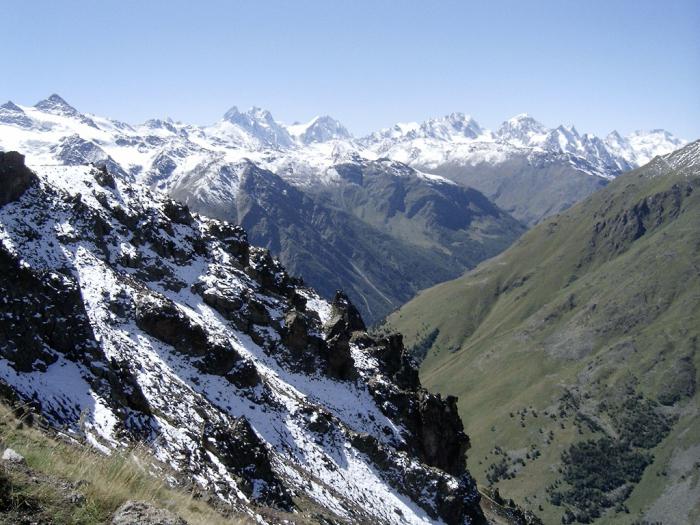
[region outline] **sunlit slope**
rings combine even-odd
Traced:
[[[697,142],[617,179],[610,185],[564,213],[544,221],[501,255],[460,278],[427,290],[390,317],[388,325],[403,332],[419,353],[427,351],[422,368],[423,382],[435,390],[460,396],[460,411],[472,440],[471,469],[484,484],[495,476],[503,492],[538,509],[547,522],[560,519],[567,509],[581,520],[601,518],[618,523],[660,519],[673,510],[675,524],[698,519],[700,440],[696,386],[699,361],[697,342],[700,329],[700,146]],[[653,454],[654,460],[649,467],[601,492],[607,499],[606,505],[590,504],[591,497],[582,502],[551,504],[552,493],[572,486],[563,479],[569,466],[560,456],[571,444],[609,436],[636,454]],[[652,436],[641,446],[624,431],[628,426],[638,433],[651,428]],[[492,453],[495,446],[503,447],[503,454]],[[628,499],[617,493],[631,490]],[[546,491],[557,479],[561,485]]]

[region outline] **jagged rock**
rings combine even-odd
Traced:
[[[192,224],[193,219],[188,207],[185,205],[172,200],[167,200],[163,208],[163,212],[172,222],[179,224],[188,225]]]
[[[14,450],[10,448],[6,448],[2,455],[2,461],[6,463],[15,464],[26,464],[25,458],[20,454]]]
[[[312,431],[324,436],[330,433],[335,428],[337,428],[337,422],[334,421],[332,415],[327,412],[316,407],[306,406],[299,411],[306,416],[307,428]]]
[[[268,326],[271,322],[271,317],[265,305],[253,297],[249,294],[245,294],[244,299],[246,302],[243,314],[245,318],[253,324],[257,325]]]
[[[267,290],[284,296],[291,295],[293,291],[291,280],[281,264],[271,256],[269,250],[257,248],[250,249],[250,257],[249,266],[246,267],[246,273],[261,283],[262,287]]]
[[[160,509],[147,502],[127,501],[115,512],[111,521],[112,525],[187,525],[186,521],[171,512],[164,509]]]
[[[239,263],[245,267],[249,264],[250,247],[247,240],[247,236],[245,232],[242,228],[223,222],[215,222],[213,221],[208,224],[208,233],[220,241],[227,253],[239,261]]]
[[[303,313],[293,308],[285,315],[284,322],[284,327],[282,331],[282,341],[287,348],[291,351],[290,359],[299,369],[312,374],[318,367],[318,363],[317,358],[325,353],[326,345],[324,341],[319,336],[311,334],[312,326],[312,321]]]
[[[96,168],[93,174],[95,179],[99,185],[105,187],[113,189],[117,188],[116,187],[116,183],[114,178],[108,170],[106,164],[99,164]]]
[[[290,301],[293,308],[300,312],[306,312],[306,307],[307,299],[299,293],[295,291],[292,296]],[[300,284],[302,283],[297,283]]]
[[[409,431],[412,437],[407,443],[407,448],[425,464],[436,467],[452,475],[460,475],[466,470],[465,454],[470,445],[457,411],[457,398],[448,395],[444,400],[440,394],[432,394],[422,389],[415,391],[401,390],[382,379],[373,378],[368,381],[369,390],[382,407],[386,415],[393,420],[401,422]]]
[[[203,327],[193,321],[170,301],[151,297],[138,299],[135,311],[136,324],[148,334],[175,348],[178,352],[200,358],[198,365],[202,371],[235,379],[237,375],[232,370],[235,365],[241,363],[242,359],[232,346],[223,342],[211,339]],[[259,383],[259,377],[252,367],[242,364],[240,368],[242,384],[249,386]]]
[[[476,524],[484,523],[483,516],[478,506],[479,496],[474,479],[467,473],[461,474],[456,484],[453,479],[445,475],[437,476],[428,469],[413,469],[400,479],[397,483],[401,490],[415,499],[419,499],[422,492],[428,483],[436,483],[439,496],[435,507],[428,512],[435,519],[439,519],[450,525],[460,525],[466,522]],[[397,468],[400,460],[390,454],[378,441],[375,437],[362,433],[352,433],[351,438],[352,445],[371,458],[374,464],[384,471],[390,471]]]
[[[56,351],[72,358],[88,358],[94,356],[97,345],[83,306],[80,291],[75,281],[60,273],[42,274],[21,264],[4,246],[0,245],[0,327],[0,355],[8,360],[18,372],[44,371],[59,358]],[[32,319],[32,324],[27,324],[26,319]]]
[[[226,318],[231,319],[234,314],[240,310],[244,303],[242,298],[232,290],[228,290],[212,287],[204,290],[201,293],[203,299],[206,304],[214,308]]]
[[[355,331],[365,331],[365,326],[358,311],[342,291],[337,291],[332,304],[330,318],[323,328],[328,346],[327,360],[328,364],[328,374],[332,377],[345,380],[353,379],[357,376],[350,348],[350,341]]]
[[[329,337],[333,337],[341,333],[350,333],[356,331],[366,331],[366,327],[358,310],[350,301],[346,294],[341,291],[337,291],[331,305],[331,315],[330,319],[324,328]]]
[[[33,172],[26,167],[24,156],[17,152],[12,151],[8,152],[4,152],[0,151],[0,207],[19,198],[29,187],[37,182],[37,179]]]
[[[150,405],[145,397],[141,388],[126,362],[119,362],[114,359],[108,360],[107,367],[93,367],[92,370],[98,377],[104,377],[108,382],[110,386],[110,397],[114,398],[119,405],[128,407],[145,415],[149,415],[151,412]]]
[[[378,360],[385,374],[393,379],[396,384],[401,388],[412,390],[417,389],[420,385],[417,367],[410,355],[403,345],[403,336],[400,334],[393,334],[380,340],[378,345],[372,348],[372,353]]]
[[[418,412],[418,433],[420,438],[422,457],[427,464],[434,466],[454,475],[462,474],[466,468],[464,457],[469,447],[469,440],[463,429],[463,426],[458,414],[457,403],[457,398],[453,396],[448,396],[443,400],[441,396],[423,392],[419,395]]]
[[[267,450],[254,431],[245,417],[237,418],[230,427],[225,427],[219,424],[206,423],[202,431],[202,447],[213,454],[229,469],[237,473],[241,480],[241,489],[249,496],[255,495],[258,501],[284,509],[290,510],[294,507],[291,498],[281,481],[273,471]]]
[[[147,333],[182,352],[200,357],[205,355],[209,346],[207,334],[201,325],[192,322],[190,318],[170,301],[153,297],[143,297],[137,299],[135,312],[136,324]]]
[[[122,205],[116,204],[111,210],[113,215],[116,219],[130,230],[135,230],[138,224],[140,219],[137,215],[126,210]]]

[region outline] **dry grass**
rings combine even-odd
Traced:
[[[174,512],[192,525],[237,525],[251,523],[245,516],[229,518],[223,516],[204,501],[197,499],[191,493],[169,487],[162,477],[148,472],[158,467],[146,449],[141,447],[115,452],[107,456],[60,435],[53,437],[22,422],[6,404],[0,402],[0,441],[6,446],[14,449],[26,458],[28,466],[40,483],[24,483],[20,473],[7,472],[13,483],[13,497],[34,501],[54,523],[71,523],[88,525],[108,522],[116,509],[128,500],[145,501]],[[71,487],[67,482],[80,484],[72,491],[83,495],[85,500],[66,509],[65,494],[61,494],[61,485]]]

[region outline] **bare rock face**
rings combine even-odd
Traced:
[[[352,379],[356,377],[356,373],[350,349],[350,342],[353,332],[364,332],[366,328],[359,312],[342,291],[337,291],[331,306],[331,316],[324,328],[328,345],[328,372],[330,376],[340,379]]]
[[[172,513],[166,510],[158,508],[148,503],[132,501],[128,501],[117,510],[114,515],[112,521],[112,525],[187,525],[186,521]]]
[[[116,184],[113,175],[109,172],[107,166],[104,164],[99,165],[94,173],[94,176],[97,183],[104,187],[114,189],[116,188]]]
[[[289,510],[293,509],[293,503],[289,493],[278,476],[273,471],[268,453],[264,445],[255,433],[245,417],[237,419],[231,426],[226,426],[207,423],[203,429],[202,438],[202,447],[215,456],[232,472],[236,473],[239,481],[238,487],[250,497],[255,497],[257,501],[278,508]],[[250,472],[255,472],[255,482],[250,479]]]
[[[11,151],[9,152],[0,152],[0,207],[19,198],[37,179],[33,172],[26,167],[24,156],[17,152]]]

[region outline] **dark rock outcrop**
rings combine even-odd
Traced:
[[[358,311],[343,292],[337,291],[331,307],[331,317],[323,327],[326,337],[328,348],[327,358],[328,362],[328,375],[340,379],[352,379],[356,377],[356,372],[350,349],[350,341],[354,331],[365,331],[365,326]]]
[[[80,359],[96,355],[98,346],[83,306],[79,288],[76,282],[67,276],[59,273],[47,275],[22,265],[0,244],[0,355],[9,360],[17,372],[29,372],[35,370],[44,370],[58,359],[57,352],[73,359]],[[26,319],[33,319],[27,324]]]
[[[135,319],[137,326],[153,337],[173,347],[179,352],[194,357],[199,358],[198,365],[203,372],[224,376],[236,383],[240,378],[240,386],[253,386],[261,382],[253,365],[245,363],[243,359],[234,348],[225,342],[212,339],[201,325],[195,323],[170,301],[152,296],[140,298],[135,307]],[[240,374],[232,373],[235,365]]]
[[[94,172],[95,179],[101,186],[112,189],[115,189],[116,185],[114,178],[107,168],[106,164],[102,163],[98,164]]]
[[[163,208],[163,213],[174,223],[186,225],[190,225],[193,219],[187,206],[178,202],[171,200],[167,200]]]
[[[17,152],[12,151],[6,152],[0,151],[0,207],[19,198],[32,184],[36,183],[37,179],[31,170],[25,166],[25,157]]]
[[[260,502],[290,511],[294,506],[290,495],[281,481],[273,471],[267,449],[260,440],[244,416],[235,420],[231,427],[226,427],[216,424],[206,423],[202,432],[202,447],[217,457],[229,470],[238,474],[239,478],[239,487],[250,497],[254,496]],[[251,473],[254,473],[257,488],[251,479]]]

